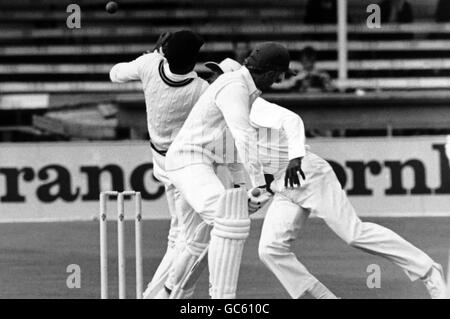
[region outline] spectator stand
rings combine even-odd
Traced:
[[[56,107],[73,109],[74,105],[94,108],[103,103],[114,103],[123,111],[122,105],[137,104],[140,112],[144,112],[140,83],[111,84],[107,73],[114,63],[133,59],[152,46],[162,31],[191,28],[202,34],[207,42],[203,49],[196,69],[202,77],[208,72],[201,63],[210,60],[220,60],[226,57],[233,57],[238,49],[250,48],[256,43],[269,40],[283,42],[289,49],[293,60],[292,67],[298,67],[300,51],[307,45],[317,49],[317,67],[329,73],[336,80],[339,74],[337,31],[336,25],[308,25],[303,23],[307,0],[277,2],[265,0],[207,0],[177,0],[163,1],[131,0],[124,3],[116,14],[106,14],[103,0],[78,0],[82,10],[82,29],[69,30],[64,23],[68,15],[65,10],[70,1],[52,0],[35,1],[27,0],[0,3],[0,114],[13,111],[23,115],[21,120],[2,123],[2,128],[16,126],[33,128],[32,115],[41,116]],[[381,29],[370,29],[364,24],[368,15],[365,8],[373,1],[363,0],[348,0],[348,13],[353,23],[348,25],[348,58],[346,70],[348,77],[336,81],[337,88],[348,94],[312,94],[307,96],[294,92],[272,92],[269,97],[280,97],[282,101],[289,101],[289,106],[303,112],[304,103],[310,103],[321,113],[321,101],[338,100],[340,108],[347,108],[357,111],[353,104],[371,100],[375,106],[373,112],[383,113],[395,106],[382,98],[387,90],[396,96],[395,100],[405,110],[403,101],[410,101],[410,95],[427,97],[420,100],[422,107],[428,108],[429,114],[436,113],[436,106],[449,104],[445,91],[450,87],[450,24],[432,22],[439,1],[409,1],[414,11],[415,22],[408,24],[383,24]],[[438,129],[450,126],[428,114],[423,120],[422,127],[428,121]],[[359,122],[355,120],[351,125],[365,129],[374,121]],[[330,120],[336,116],[332,107],[326,111]],[[340,123],[330,121],[329,126],[341,127]]]

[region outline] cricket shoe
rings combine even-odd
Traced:
[[[443,272],[443,268],[440,264],[434,263],[430,271],[426,277],[423,281],[430,295],[431,299],[447,299],[446,290],[446,285]]]

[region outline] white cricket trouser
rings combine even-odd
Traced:
[[[211,225],[213,225],[219,197],[224,193],[225,187],[217,175],[213,166],[205,164],[193,164],[180,169],[168,172],[168,176],[178,190],[182,193],[184,198],[191,206],[197,214],[193,213],[196,217],[196,219],[200,219]]]
[[[169,271],[174,261],[181,251],[185,248],[187,244],[192,238],[198,225],[199,221],[196,217],[192,208],[184,198],[175,186],[170,180],[165,169],[165,157],[152,150],[154,167],[153,170],[155,177],[164,184],[166,197],[171,218],[168,240],[167,250],[151,281],[148,286],[148,291],[157,291],[158,287],[162,287],[169,275]]]
[[[176,285],[177,275],[173,273],[173,264],[183,250],[185,250],[187,245],[190,247],[201,247],[209,242],[209,237],[207,234],[198,236],[198,232],[208,232],[210,229],[204,227],[204,222],[200,216],[194,212],[193,208],[189,204],[184,198],[169,178],[168,173],[163,169],[165,157],[153,151],[154,165],[154,174],[157,179],[164,183],[171,217],[171,223],[169,233],[169,242],[167,251],[154,276],[149,286],[149,290],[157,291],[154,287],[165,285],[171,289]],[[232,187],[228,169],[220,167],[216,167],[218,177],[227,188]],[[200,187],[193,186],[197,178],[188,177],[187,181],[194,180],[194,183],[189,183],[188,187],[193,187],[194,190]],[[187,268],[188,266],[179,265],[178,268]],[[217,189],[222,191],[222,186]],[[207,180],[212,180],[209,176]]]
[[[171,216],[171,224],[169,234],[169,245],[174,246],[174,244],[183,246],[193,238],[196,230],[203,221],[201,217],[208,216],[204,219],[208,224],[212,224],[215,218],[216,200],[225,190],[224,185],[229,186],[229,177],[223,169],[221,173],[217,173],[218,166],[213,167],[201,164],[189,166],[181,170],[166,172],[163,167],[165,158],[157,153],[153,151],[155,177],[165,185],[169,209]],[[183,196],[182,193],[189,196],[187,197]],[[196,212],[200,212],[201,218]],[[206,205],[201,203],[209,203]]]
[[[186,247],[173,261],[166,287],[173,289],[180,281],[196,259],[207,246],[210,240],[210,232],[214,223],[219,198],[225,191],[225,187],[215,171],[216,167],[205,164],[196,164],[172,171],[168,171],[168,176],[178,190],[189,205],[193,208],[185,218],[179,223],[186,228],[185,235],[187,238],[186,243]]]
[[[276,193],[266,215],[262,231],[259,248],[260,258],[275,275],[293,298],[299,298],[304,292],[310,288],[313,278],[306,268],[297,258],[292,250],[292,244],[297,238],[309,215],[312,214],[324,220],[327,225],[343,240],[348,244],[369,253],[383,257],[400,266],[412,280],[424,277],[432,266],[433,260],[426,254],[389,229],[373,223],[362,222],[356,214],[354,210],[331,167],[326,161],[314,154],[308,152],[302,162],[302,168],[307,178],[298,189],[284,189],[284,176],[278,177],[271,186]]]
[[[156,178],[164,185],[165,189],[166,198],[168,203],[169,212],[171,217],[171,222],[168,239],[168,247],[174,248],[178,237],[179,230],[179,226],[177,208],[177,201],[183,199],[179,196],[178,192],[173,184],[169,179],[165,170],[165,157],[152,150],[153,164],[153,173]]]

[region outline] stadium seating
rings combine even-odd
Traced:
[[[109,82],[108,71],[114,63],[133,59],[151,48],[161,32],[186,28],[196,30],[203,35],[207,43],[202,50],[200,62],[212,60],[218,61],[225,57],[232,56],[239,50],[248,50],[258,42],[270,40],[283,42],[291,52],[294,67],[298,64],[299,52],[309,44],[318,50],[319,66],[336,78],[338,69],[337,60],[336,25],[313,26],[303,24],[306,0],[135,0],[119,1],[119,12],[109,15],[104,8],[106,0],[80,0],[76,2],[82,9],[81,29],[68,29],[66,25],[66,6],[74,1],[66,0],[17,0],[0,2],[0,109],[42,109],[102,100],[120,100],[122,96],[136,95],[134,99],[141,98],[139,83],[113,84]],[[373,0],[349,0],[349,11],[354,24],[349,25],[349,79],[338,83],[342,89],[351,88],[377,91],[382,90],[436,90],[450,88],[450,24],[435,24],[431,22],[437,1],[410,0],[415,10],[416,24],[385,25],[380,29],[370,29],[365,26],[367,15],[366,8]],[[202,76],[207,70],[199,63],[196,69]]]
[[[336,59],[336,25],[308,26],[302,24],[306,0],[290,0],[281,2],[248,0],[236,1],[213,0],[208,1],[176,0],[165,1],[155,0],[132,0],[119,2],[121,10],[111,15],[104,10],[104,0],[77,1],[82,10],[82,28],[71,30],[66,27],[66,7],[71,1],[44,0],[38,1],[19,0],[0,3],[0,92],[19,94],[27,93],[104,92],[135,92],[139,90],[139,85],[115,85],[108,83],[107,71],[114,62],[132,59],[150,48],[161,32],[183,28],[191,28],[200,32],[207,41],[201,56],[202,60],[219,60],[234,53],[237,46],[242,43],[250,49],[258,41],[273,40],[283,42],[288,46],[294,59],[298,58],[298,52],[308,44],[319,50],[320,65],[335,78],[337,72]],[[371,1],[350,0],[349,10],[356,24],[349,26],[350,80],[340,84],[368,88],[394,89],[443,88],[449,85],[450,58],[448,33],[450,26],[425,23],[406,25],[387,25],[380,29],[370,29],[361,26],[367,15],[365,8]],[[433,7],[430,2],[413,1],[418,21],[432,17]],[[411,81],[410,77],[420,77],[420,81]],[[204,69],[200,64],[197,70],[203,73]],[[428,58],[425,64],[418,58]],[[434,39],[429,39],[430,34],[434,35]]]

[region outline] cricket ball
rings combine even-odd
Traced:
[[[116,2],[112,1],[111,1],[106,4],[106,11],[111,14],[115,13],[116,12],[118,8],[118,4]]]
[[[252,196],[257,197],[259,197],[261,194],[261,190],[258,188],[256,188],[251,191]]]

